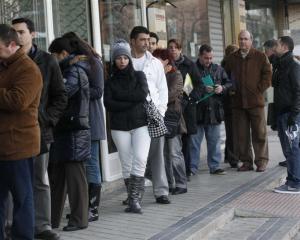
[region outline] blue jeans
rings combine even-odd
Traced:
[[[191,162],[190,169],[191,167],[191,172],[195,172],[198,168],[200,157],[201,144],[205,133],[205,135],[207,143],[207,162],[210,172],[213,172],[219,168],[219,165],[221,160],[220,137],[220,124],[218,125],[198,125],[197,128],[197,133],[193,135],[190,135],[188,150],[189,149],[190,158]]]
[[[6,203],[9,191],[12,194],[14,207],[13,212],[12,235],[12,239],[30,240],[34,239],[34,213],[33,190],[33,158],[24,159],[15,161],[0,161],[0,239],[4,239],[4,230],[6,207]]]
[[[293,140],[291,146],[288,139],[288,138],[285,133],[285,132],[287,128],[287,121],[289,114],[290,113],[286,113],[281,115],[279,115],[277,120],[278,134],[281,144],[283,152],[284,155],[287,161],[287,185],[294,188],[300,188],[300,162],[299,133],[298,135],[294,141]],[[296,120],[296,124],[300,127],[300,114],[299,113]]]
[[[101,178],[100,161],[99,156],[100,158],[100,148],[99,144],[100,144],[98,140],[92,140],[91,145],[91,158],[85,162],[86,172],[87,182],[90,183],[100,184],[101,182]]]

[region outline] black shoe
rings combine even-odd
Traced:
[[[187,193],[187,188],[184,188],[176,187],[174,192],[171,194],[175,195]]]
[[[238,168],[238,164],[236,163],[230,163],[230,167],[233,168]]]
[[[59,240],[60,238],[59,234],[52,230],[46,230],[44,231],[43,231],[37,234],[34,235],[35,239],[39,239],[52,240]]]
[[[83,227],[80,227],[72,225],[68,225],[64,227],[63,226],[63,231],[74,231],[81,230],[87,228],[87,226]]]
[[[279,162],[279,164],[278,165],[283,167],[287,167],[287,161],[285,160],[286,161]]]
[[[172,194],[173,194],[176,189],[172,188],[169,188],[169,193]]]
[[[216,169],[215,171],[211,172],[210,173],[210,174],[217,175],[226,175],[226,172],[222,169]]]
[[[156,198],[156,203],[165,204],[170,204],[171,203],[168,197],[169,196],[163,195],[161,196],[160,196]]]

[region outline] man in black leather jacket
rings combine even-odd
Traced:
[[[287,176],[285,184],[274,189],[274,192],[292,194],[300,194],[300,155],[299,140],[300,112],[300,64],[294,57],[292,53],[294,46],[293,39],[287,35],[279,38],[277,47],[276,48],[276,54],[278,55],[279,59],[276,69],[274,69],[272,82],[274,89],[274,103],[278,133],[284,155],[287,160]]]
[[[33,39],[35,36],[35,31],[33,22],[29,19],[23,18],[13,19],[12,24],[13,28],[17,31],[22,47],[29,56],[38,66],[42,74],[43,80],[43,86],[39,109],[39,121],[41,132],[41,146],[40,155],[34,160],[34,196],[35,218],[35,237],[40,239],[55,240],[60,239],[59,235],[51,229],[51,209],[49,181],[47,172],[49,155],[48,157],[48,148],[51,142],[53,142],[53,135],[52,130],[58,121],[67,104],[67,98],[59,65],[54,57],[44,51],[40,50],[37,46],[33,44]]]
[[[220,135],[220,125],[224,118],[224,110],[223,108],[224,96],[228,89],[232,88],[232,84],[225,71],[222,67],[217,64],[213,63],[213,51],[212,47],[204,43],[199,50],[199,57],[196,64],[200,74],[200,79],[204,82],[206,94],[203,96],[202,101],[197,104],[197,133],[190,136],[189,146],[188,149],[191,160],[191,172],[197,172],[200,158],[201,144],[205,133],[207,145],[207,161],[210,173],[213,174],[222,175],[226,173],[220,166],[221,158]],[[210,84],[204,80],[205,78],[211,80]]]

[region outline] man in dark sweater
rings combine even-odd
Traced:
[[[40,155],[34,159],[34,195],[35,217],[35,237],[40,239],[55,240],[60,238],[58,234],[51,229],[51,209],[49,181],[47,172],[49,155],[48,154],[48,149],[51,142],[53,142],[53,137],[52,128],[55,126],[67,104],[67,98],[60,69],[56,60],[49,54],[41,50],[32,42],[35,35],[34,23],[30,20],[25,18],[19,18],[12,21],[12,25],[19,35],[20,43],[23,49],[38,66],[42,74],[43,80],[43,87],[40,101],[38,118],[41,130],[41,144]]]

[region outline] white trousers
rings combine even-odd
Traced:
[[[151,141],[148,130],[148,126],[144,126],[139,128],[128,131],[124,131],[114,130],[111,131],[112,138],[117,148],[122,167],[123,178],[129,178],[131,174],[140,177],[144,177],[145,170]]]

